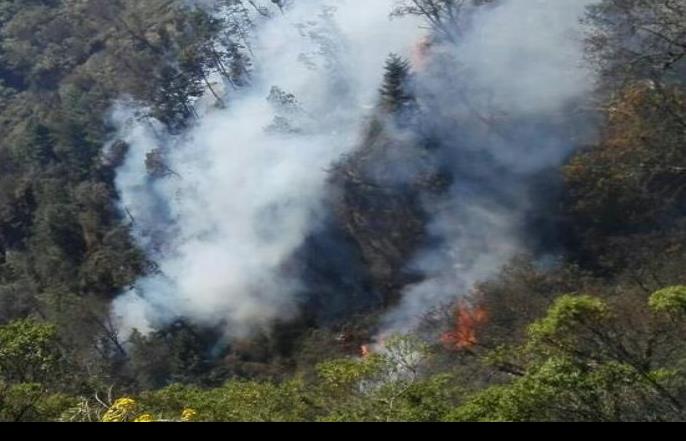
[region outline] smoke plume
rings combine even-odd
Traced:
[[[469,29],[461,29],[459,42],[437,43],[432,47],[417,80],[418,95],[423,102],[432,133],[441,140],[441,160],[450,170],[454,180],[448,195],[427,200],[425,204],[432,217],[429,227],[431,242],[410,265],[424,276],[424,280],[406,289],[398,306],[387,314],[384,320],[382,334],[410,330],[434,307],[452,302],[472,289],[476,283],[492,276],[516,254],[529,251],[528,232],[534,222],[547,223],[551,213],[542,212],[539,204],[554,192],[555,180],[540,181],[539,176],[547,171],[557,170],[572,151],[593,133],[592,126],[580,116],[578,110],[593,88],[594,78],[584,63],[582,17],[591,0],[506,0],[470,10]]]
[[[228,337],[243,337],[278,320],[292,318],[303,301],[299,273],[289,270],[287,261],[326,218],[327,172],[330,166],[361,143],[365,117],[374,113],[385,58],[391,51],[415,60],[414,89],[422,116],[417,140],[428,133],[440,144],[432,159],[452,174],[452,184],[446,194],[427,196],[422,204],[430,217],[428,243],[409,264],[410,269],[424,275],[423,280],[405,289],[399,304],[384,316],[382,333],[406,331],[416,326],[422,314],[471,290],[476,282],[491,277],[511,257],[529,247],[528,232],[534,218],[546,218],[539,202],[551,194],[554,181],[541,186],[539,175],[559,167],[574,148],[593,132],[577,110],[593,87],[594,76],[584,66],[580,19],[590,0],[504,0],[463,11],[471,16],[451,41],[428,35],[418,16],[389,19],[395,0],[298,0],[267,18],[256,13],[257,27],[250,40],[255,64],[250,85],[236,90],[217,86],[228,106],[220,110],[211,106],[211,96],[197,103],[199,121],[183,134],[171,135],[157,121],[136,117],[141,110],[123,102],[112,114],[120,136],[131,148],[116,178],[123,208],[130,215],[137,241],[159,268],[117,299],[113,309],[122,333],[155,329],[180,318],[207,325],[224,326]],[[145,167],[149,152],[162,152],[169,172],[163,179],[151,177]],[[394,174],[392,181],[408,180],[414,164],[407,163],[398,169],[388,166],[383,172]],[[396,136],[413,140],[412,127],[403,127]]]
[[[268,326],[272,321],[291,318],[298,310],[300,280],[284,266],[287,260],[322,219],[322,202],[326,197],[327,170],[331,163],[356,145],[363,117],[373,107],[386,55],[390,51],[406,54],[423,32],[413,21],[390,21],[391,0],[341,0],[337,1],[297,0],[281,14],[275,8],[269,19],[255,13],[257,28],[250,42],[255,66],[249,85],[237,91],[224,87],[226,109],[217,109],[207,104],[211,96],[196,104],[200,120],[184,134],[170,135],[160,123],[137,115],[145,110],[124,102],[114,110],[112,120],[119,128],[119,138],[131,146],[124,164],[118,171],[116,183],[121,195],[121,205],[132,220],[135,238],[159,270],[138,280],[135,286],[115,300],[112,311],[124,336],[135,328],[143,332],[156,329],[180,318],[204,325],[223,326],[228,337],[241,337]],[[164,178],[152,178],[146,170],[146,159],[151,152],[161,152],[167,172]]]

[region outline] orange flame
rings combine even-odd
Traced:
[[[367,346],[366,344],[360,347],[360,353],[362,358],[367,358],[371,353],[371,351],[368,344]]]
[[[442,334],[441,341],[447,349],[457,351],[472,348],[478,343],[477,336],[477,329],[486,323],[488,319],[487,311],[481,307],[473,307],[461,302],[457,307],[455,311],[455,323],[453,329]]]

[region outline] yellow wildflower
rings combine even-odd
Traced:
[[[126,397],[116,400],[115,402],[105,413],[102,418],[102,422],[122,422],[126,420],[129,415],[134,409],[136,407],[136,403],[133,399]]]
[[[193,420],[197,415],[197,411],[194,411],[196,410],[189,408],[185,408],[187,409],[184,409],[181,415],[181,420],[185,422],[188,422]]]
[[[155,420],[153,416],[149,414],[142,414],[134,419],[133,422],[154,422]]]

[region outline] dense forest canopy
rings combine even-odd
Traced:
[[[686,419],[686,89],[686,0],[473,0],[253,0],[0,0],[0,421],[682,421]]]

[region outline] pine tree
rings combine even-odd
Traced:
[[[53,150],[53,146],[55,142],[53,134],[48,127],[40,122],[30,121],[26,131],[28,140],[20,145],[14,155],[30,164],[40,166],[44,166],[56,158]]]
[[[386,61],[384,79],[383,84],[380,90],[381,100],[380,104],[382,109],[388,113],[397,113],[410,107],[416,98],[408,91],[408,85],[411,77],[410,66],[409,62],[396,54],[391,53]]]
[[[171,66],[165,66],[161,69],[159,81],[160,91],[153,98],[152,115],[166,125],[172,132],[176,132],[184,128],[188,119],[196,115],[191,100],[192,97],[198,97],[202,95],[203,91],[201,80],[195,76],[189,75]]]

